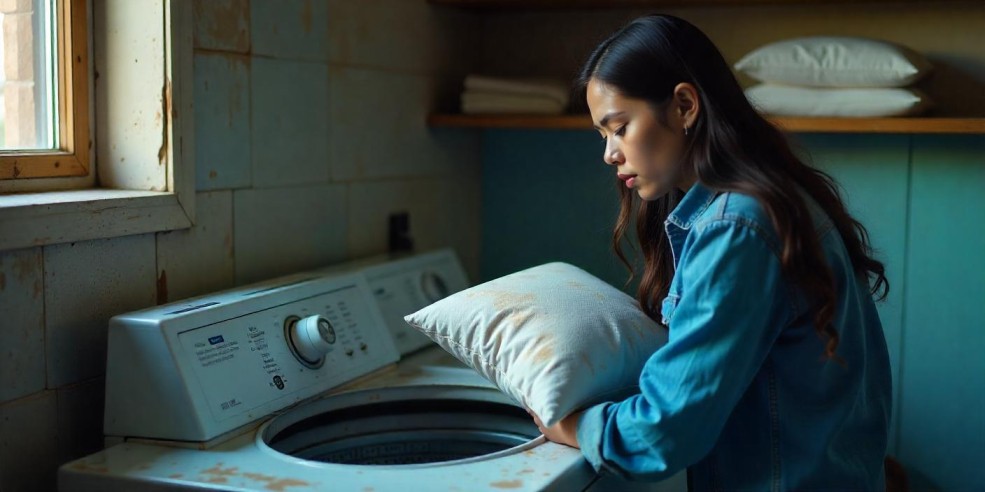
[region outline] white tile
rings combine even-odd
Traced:
[[[251,0],[251,22],[252,50],[254,54],[267,55],[282,58],[326,60],[328,55],[327,4],[326,0]]]
[[[59,464],[57,453],[57,424],[56,397],[54,391],[43,391],[24,398],[0,404],[0,491],[50,491],[55,490],[56,471]]]
[[[223,189],[249,187],[251,183],[250,82],[250,60],[247,56],[227,53],[197,53],[194,58],[194,89],[196,180],[198,190]]]
[[[250,45],[250,15],[249,0],[194,0],[195,23],[194,27],[195,47],[216,50],[231,51],[245,53],[249,51]]]
[[[76,459],[98,451],[103,448],[103,412],[105,392],[105,380],[102,377],[60,388],[56,390],[57,406],[58,462],[62,463]]]
[[[472,281],[478,279],[480,232],[480,185],[477,179],[459,178],[433,178],[398,181],[360,182],[351,184],[349,203],[349,255],[354,258],[387,252],[389,214],[403,212],[409,213],[410,233],[414,243],[415,250],[421,252],[443,247],[451,247],[456,250]]]
[[[468,129],[431,129],[426,123],[433,95],[434,80],[430,77],[332,66],[330,70],[330,91],[329,102],[331,114],[330,148],[332,160],[332,176],[334,180],[350,180],[367,178],[429,176],[444,174],[463,175],[477,175],[479,167],[479,133]]]
[[[112,316],[154,305],[156,300],[155,247],[154,234],[140,235],[46,246],[44,252],[46,324],[47,386],[53,388],[104,375],[108,321]]]
[[[278,60],[254,57],[252,61],[252,122],[253,188],[270,187],[291,184],[309,184],[328,181],[328,69],[326,64]]]
[[[45,386],[43,267],[41,247],[0,252],[0,322],[0,403],[43,390]]]
[[[166,302],[171,302],[232,287],[234,282],[232,191],[215,191],[196,194],[196,216],[195,225],[189,229],[157,233],[158,300]]]
[[[346,202],[346,187],[342,185],[323,185],[317,186],[257,190],[238,190],[234,192],[234,231],[236,282],[240,284],[327,265],[346,259],[346,233],[347,225]]]
[[[457,9],[437,8],[423,1],[391,0],[360,1],[342,0],[328,0],[329,60],[336,63],[351,64],[368,67],[396,69],[422,74],[451,73],[466,74],[473,65],[480,46],[481,20],[479,15]]]

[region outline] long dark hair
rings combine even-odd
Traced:
[[[870,293],[884,299],[890,289],[883,264],[874,258],[866,229],[848,213],[833,178],[801,161],[793,152],[785,136],[752,107],[719,51],[699,29],[680,18],[664,15],[650,15],[636,19],[603,41],[591,54],[580,73],[578,84],[583,92],[592,78],[628,97],[645,100],[652,106],[666,127],[666,111],[676,85],[686,81],[697,88],[701,111],[690,131],[682,162],[691,168],[701,183],[713,190],[738,192],[755,197],[769,215],[780,240],[780,260],[783,273],[811,304],[815,329],[826,340],[825,355],[833,359],[840,339],[833,325],[837,289],[832,271],[826,261],[806,203],[798,188],[807,192],[832,219],[848,251],[856,275],[870,281]],[[662,225],[682,196],[675,191],[655,201],[635,203],[635,193],[617,183],[622,206],[613,233],[613,249],[633,276],[633,269],[622,248],[635,210],[637,237],[644,262],[637,294],[642,310],[656,320],[658,302],[667,295],[674,267],[669,244]]]

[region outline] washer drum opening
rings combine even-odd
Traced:
[[[498,391],[487,388],[421,386],[359,391],[331,396],[299,407],[268,422],[258,437],[273,450],[302,459],[326,463],[353,465],[434,465],[494,458],[499,455],[522,451],[539,443],[540,433],[528,414]]]

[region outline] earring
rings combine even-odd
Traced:
[[[688,130],[689,130],[687,126],[685,124],[684,129],[684,135],[687,136],[688,136]]]

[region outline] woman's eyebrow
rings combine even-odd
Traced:
[[[610,120],[615,117],[622,115],[625,111],[620,111],[618,112],[611,112],[602,117],[598,125],[595,126],[596,129],[600,130],[604,127],[607,126]]]

